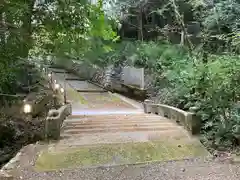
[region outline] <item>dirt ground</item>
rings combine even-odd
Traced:
[[[15,180],[27,179],[30,180],[48,180],[52,179],[57,180],[121,180],[240,180],[240,164],[233,164],[228,161],[221,161],[217,159],[190,159],[178,161],[156,162],[151,163],[147,163],[119,166],[105,167],[81,168],[68,169],[64,169],[56,171],[46,172],[38,172],[34,170],[34,162],[37,156],[35,156],[44,145],[30,145],[23,149],[22,154],[19,165],[15,173],[16,177]],[[22,164],[26,164],[23,167]]]

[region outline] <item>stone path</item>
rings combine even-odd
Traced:
[[[50,145],[32,150],[26,149],[17,172],[19,179],[38,179],[43,180],[47,179],[98,180],[112,179],[121,180],[146,180],[150,179],[171,180],[178,180],[182,179],[187,180],[224,180],[228,179],[235,180],[240,179],[239,172],[239,166],[235,165],[204,161],[204,159],[209,158],[209,154],[201,144],[198,139],[191,137],[185,129],[174,122],[158,115],[144,114],[141,104],[124,97],[106,92],[77,92],[87,87],[95,88],[94,86],[87,83],[80,83],[76,86],[68,82],[66,86],[67,98],[72,102],[73,110],[72,115],[65,120],[60,141],[51,143]],[[63,77],[62,73],[53,75],[62,86]],[[68,76],[74,76],[69,73]]]
[[[199,160],[185,160],[183,161],[177,161],[156,163],[135,165],[125,166],[103,167],[95,168],[85,168],[87,169],[78,168],[41,173],[35,172],[30,172],[26,170],[22,170],[21,175],[17,180],[23,179],[32,180],[91,180],[240,180],[240,166],[215,162],[210,162]]]
[[[150,163],[146,163],[133,165],[111,166],[91,168],[83,168],[79,167],[68,169],[64,169],[53,171],[39,172],[35,170],[34,163],[37,157],[34,155],[40,150],[36,150],[41,148],[34,146],[28,146],[23,149],[23,154],[21,158],[21,165],[17,168],[15,180],[21,180],[25,179],[30,180],[94,180],[240,180],[240,165],[223,162],[214,161],[206,159],[207,160],[199,159],[192,159],[177,161],[156,162]]]

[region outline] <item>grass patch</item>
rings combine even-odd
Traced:
[[[69,100],[73,100],[75,102],[80,102],[82,104],[87,104],[87,101],[83,98],[85,97],[81,96],[81,94],[73,89],[69,88],[68,90],[67,88],[67,97]]]
[[[110,94],[111,98],[114,102],[122,102],[124,101],[120,98],[112,94]]]
[[[107,102],[122,102],[122,100],[121,99],[117,97],[112,94],[109,93],[105,95],[100,94],[99,97],[98,95],[96,99],[99,100]]]
[[[75,149],[67,149],[63,152],[50,152],[46,151],[41,154],[37,160],[35,167],[37,171],[46,171],[83,166],[92,166],[112,164],[128,164],[146,162],[152,161],[156,161],[177,160],[192,157],[206,156],[208,153],[199,142],[183,144],[177,141],[173,143],[166,142],[162,142],[158,141],[158,142],[131,143],[120,144],[100,145],[93,147],[83,147]]]

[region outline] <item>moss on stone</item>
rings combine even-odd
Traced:
[[[99,97],[98,95],[96,99],[99,100],[106,102],[121,102],[123,101],[119,98],[111,94],[101,95],[100,93]]]
[[[69,100],[73,100],[75,102],[80,102],[82,104],[87,104],[87,101],[83,98],[85,97],[81,96],[81,94],[73,89],[69,88],[68,87],[66,94],[67,92],[67,97]]]
[[[116,102],[120,102],[124,101],[120,98],[112,94],[110,95],[113,101]]]
[[[178,160],[187,158],[192,157],[207,156],[208,153],[202,146],[199,142],[195,141],[191,143],[186,143],[178,141],[169,143],[170,142],[166,142],[157,141],[155,142],[133,143],[115,144],[108,144],[89,147],[73,148],[66,149],[60,152],[50,152],[46,151],[42,153],[37,160],[35,167],[37,171],[45,171],[76,167],[77,166],[94,166],[101,165],[124,164],[132,164],[153,161],[157,161]]]

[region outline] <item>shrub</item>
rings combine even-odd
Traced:
[[[188,111],[190,107],[196,107],[196,113],[202,118],[202,133],[205,143],[214,148],[223,146],[230,147],[230,145],[236,145],[236,138],[240,133],[240,119],[238,107],[238,103],[240,95],[240,57],[231,55],[208,55],[208,62],[204,63],[201,56],[190,57],[184,47],[177,45],[172,45],[165,42],[124,42],[116,44],[112,51],[101,56],[102,60],[105,58],[108,64],[125,64],[145,68],[147,82],[146,84],[150,94],[156,101],[177,107]]]
[[[208,62],[203,64],[202,57],[189,57],[187,51],[182,46],[176,45],[171,45],[165,42],[143,42],[129,43],[125,42],[117,45],[119,46],[118,51],[111,52],[114,58],[115,58],[113,62],[120,62],[139,67],[144,67],[147,74],[147,87],[150,91],[153,98],[157,101],[180,108],[184,110],[189,110],[190,107],[196,107],[196,113],[201,117],[203,125],[202,128],[202,133],[206,143],[212,147],[216,147],[234,145],[236,144],[236,136],[239,136],[240,122],[238,106],[238,102],[240,95],[240,62],[238,56],[228,55],[209,55]]]
[[[180,66],[176,62],[176,66],[167,72],[167,78],[170,85],[173,97],[167,99],[165,103],[177,106],[187,110],[194,105],[197,109],[197,113],[201,118],[203,123],[202,132],[205,136],[205,139],[208,139],[212,146],[216,147],[223,146],[235,145],[236,138],[239,134],[240,123],[239,112],[237,108],[240,95],[240,62],[238,56],[223,55],[225,56],[211,56],[208,63],[204,64],[201,60],[196,63],[186,63],[184,67],[179,68]]]

